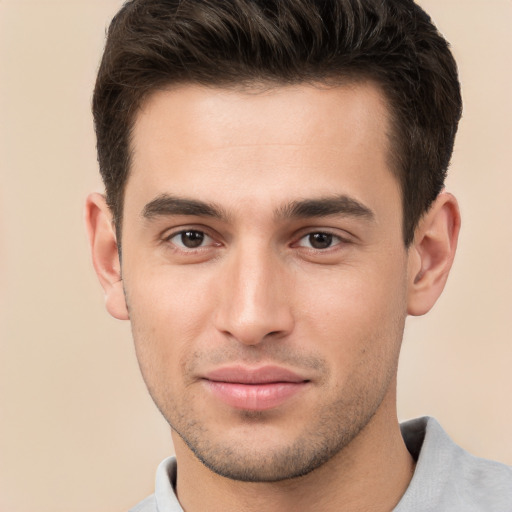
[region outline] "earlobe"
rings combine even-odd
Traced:
[[[121,320],[125,320],[129,318],[123,289],[119,256],[115,230],[110,210],[103,195],[95,193],[88,196],[85,208],[85,221],[93,263],[97,276],[104,291],[106,307],[109,313],[114,317]]]
[[[422,219],[417,227],[414,241],[409,250],[408,314],[418,316],[427,313],[434,305],[444,288],[454,259],[460,227],[460,215],[458,205],[454,196],[446,192],[442,192]]]

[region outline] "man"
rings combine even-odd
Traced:
[[[425,315],[441,294],[455,253],[460,222],[456,199],[442,189],[462,108],[456,66],[447,44],[423,11],[410,0],[135,0],[127,2],[112,22],[94,94],[94,110],[100,168],[107,196],[92,194],[87,201],[87,222],[95,268],[105,292],[107,310],[116,318],[130,320],[141,371],[153,399],[171,427],[177,457],[164,460],[157,472],[156,492],[133,511],[468,511],[510,511],[512,507],[512,471],[503,465],[474,458],[453,444],[434,419],[419,419],[400,426],[396,415],[396,371],[406,315]]]

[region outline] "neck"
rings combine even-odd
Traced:
[[[339,512],[341,505],[344,512],[389,512],[395,507],[404,493],[413,475],[414,463],[402,439],[393,400],[391,407],[394,413],[391,419],[385,403],[360,433],[340,452],[320,467],[305,476],[280,482],[258,483],[236,481],[217,475],[201,464],[178,436],[173,436],[178,462],[177,494],[183,509],[188,512],[284,512],[289,510]]]

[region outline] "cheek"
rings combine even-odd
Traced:
[[[203,320],[208,315],[209,309],[216,303],[216,298],[208,279],[208,274],[190,266],[186,266],[182,268],[163,265],[149,265],[144,271],[132,274],[129,280],[125,280],[125,288],[132,321],[134,312],[156,332],[162,330],[163,334],[172,339],[175,331],[186,336],[188,332],[200,328]]]
[[[125,280],[125,289],[136,352],[140,367],[148,387],[161,381],[170,387],[176,379],[169,378],[180,371],[180,362],[193,350],[198,340],[203,339],[207,324],[211,314],[204,281],[200,285],[196,280],[192,280],[182,273],[172,273],[163,269],[156,269]]]
[[[401,342],[406,313],[406,276],[400,258],[381,259],[375,265],[362,268],[352,268],[337,269],[314,276],[314,280],[306,278],[301,279],[296,287],[296,295],[301,302],[300,309],[302,313],[298,317],[299,327],[307,331],[307,338],[322,340],[318,347],[328,358],[334,355],[345,364],[357,364],[357,360],[364,358],[385,359],[396,356]]]

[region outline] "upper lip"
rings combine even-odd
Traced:
[[[216,382],[220,382],[246,384],[265,384],[281,382],[300,383],[310,380],[288,369],[282,367],[271,365],[256,367],[250,367],[239,365],[221,367],[208,372],[204,376],[205,379]]]

